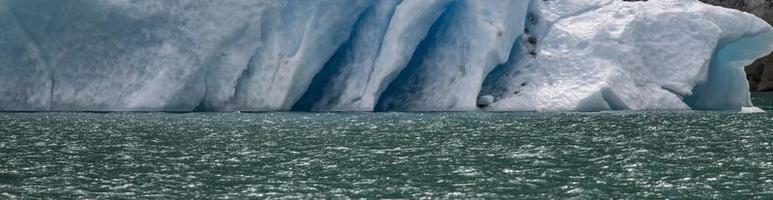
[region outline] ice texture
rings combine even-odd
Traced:
[[[749,14],[707,5],[694,0],[665,0],[642,2],[626,2],[614,0],[231,0],[188,0],[166,1],[144,0],[0,0],[0,111],[419,111],[529,110],[546,111],[671,110],[677,109],[736,110],[752,106],[742,67],[773,50],[773,29],[764,21]]]
[[[703,4],[697,1],[653,1],[632,3],[617,1],[600,1],[584,4],[579,9],[564,9],[570,0],[558,1],[548,1],[543,4],[543,16],[561,16],[546,19],[547,32],[541,40],[537,57],[526,66],[532,65],[532,69],[522,75],[530,84],[524,88],[510,87],[522,91],[517,94],[505,92],[490,109],[497,110],[568,110],[575,111],[704,109],[739,110],[744,106],[751,106],[748,89],[742,67],[749,64],[755,59],[770,53],[773,42],[773,32],[765,22],[749,14]]]

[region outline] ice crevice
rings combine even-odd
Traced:
[[[638,2],[606,0],[497,1],[493,0],[236,0],[226,2],[186,0],[174,1],[77,1],[8,0],[0,2],[0,111],[486,111],[592,111],[615,110],[740,110],[752,106],[742,67],[759,57],[773,51],[773,28],[760,19],[745,13],[707,5],[695,0],[669,0]]]

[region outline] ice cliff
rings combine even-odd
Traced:
[[[625,2],[614,0],[191,0],[165,1],[140,0],[0,0],[0,111],[252,111],[377,111],[558,110],[581,111],[623,110],[698,109],[738,110],[751,105],[743,67],[773,50],[773,29],[764,21],[752,15],[701,3],[696,0],[664,0],[644,2]]]

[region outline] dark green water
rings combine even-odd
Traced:
[[[693,198],[773,198],[773,113],[744,114],[725,112],[608,112],[600,113],[339,113],[320,114],[300,113],[198,113],[180,114],[158,113],[0,113],[0,199],[29,198],[137,198],[173,199],[278,198],[419,198],[423,197],[454,198]],[[773,96],[755,94],[756,104],[770,109]]]

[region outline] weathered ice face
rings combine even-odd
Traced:
[[[7,0],[0,3],[0,110],[115,111],[381,111],[569,110],[576,111],[686,109],[737,109],[751,105],[743,72],[740,67],[769,52],[773,32],[767,23],[750,15],[697,2],[672,0],[637,2],[613,0],[490,1],[464,0],[387,0],[373,1],[351,0],[236,0],[225,2],[212,0],[150,1],[89,1]],[[754,11],[756,0],[744,5]]]

